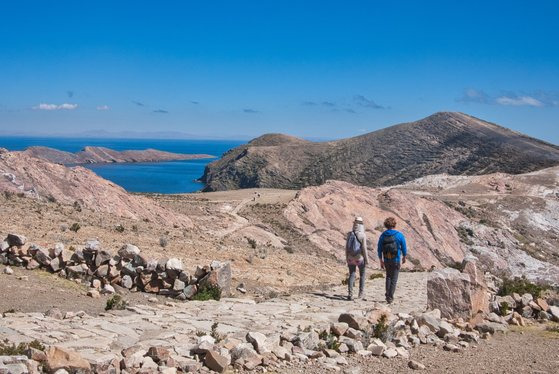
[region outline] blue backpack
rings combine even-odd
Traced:
[[[351,231],[348,236],[346,244],[346,253],[351,257],[359,257],[361,254],[361,243],[358,239],[353,231]]]

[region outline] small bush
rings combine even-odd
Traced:
[[[73,204],[73,208],[78,212],[81,212],[82,210],[82,208],[79,202],[77,201],[76,200]]]
[[[53,196],[49,194],[49,195],[46,196],[46,200],[49,202],[54,203],[56,202],[56,198]]]
[[[508,308],[510,307],[508,303],[506,302],[502,302],[499,308],[499,312],[501,316],[505,316],[509,314],[510,309]]]
[[[372,273],[374,274],[370,274],[369,279],[370,280],[378,279],[380,278],[384,278],[384,274],[382,273]]]
[[[6,314],[9,314],[17,312],[15,310],[15,309],[12,308],[12,309],[7,310],[2,313],[2,314],[5,318]]]
[[[125,309],[128,304],[129,303],[120,296],[121,295],[115,294],[107,300],[105,310],[121,310]]]
[[[160,237],[159,240],[159,245],[164,248],[165,247],[168,245],[168,239],[165,237]]]
[[[197,330],[195,334],[199,337],[207,335],[206,332],[199,330]]]
[[[25,351],[29,348],[37,349],[43,351],[46,349],[38,340],[34,340],[28,343],[21,343],[16,346],[14,343],[10,344],[9,340],[5,339],[4,341],[0,342],[0,356],[14,356],[25,355]]]
[[[257,244],[256,240],[251,238],[247,238],[247,240],[249,244],[251,247],[251,248],[255,249],[257,248]]]
[[[474,236],[474,233],[472,229],[461,226],[457,228],[456,229],[456,230],[460,239],[460,241],[467,245],[472,245],[474,244],[472,240],[469,238]]]
[[[373,335],[374,337],[382,340],[382,341],[386,341],[388,329],[387,321],[387,317],[385,313],[379,317],[378,323],[374,325],[373,330]]]
[[[292,254],[294,253],[294,251],[293,247],[289,246],[286,246],[285,249],[287,253]]]
[[[558,333],[559,335],[559,325],[550,325],[546,327],[546,331],[552,332],[554,333]]]
[[[217,286],[208,284],[201,287],[199,289],[192,299],[193,300],[199,301],[203,301],[214,300],[219,301],[221,297],[221,289]]]
[[[134,233],[138,233],[139,231],[138,226],[136,225],[132,225],[132,228],[131,228]]]
[[[124,232],[125,231],[125,227],[123,225],[119,224],[120,225],[115,226],[115,230],[120,233]]]
[[[81,228],[80,224],[76,222],[77,223],[74,223],[70,226],[69,230],[70,230],[77,233]]]
[[[518,278],[504,278],[501,287],[499,288],[498,295],[501,296],[512,295],[513,293],[517,293],[520,295],[527,293],[531,294],[535,298],[540,297],[543,292],[549,289],[549,287],[544,285],[539,285],[531,282],[524,277]]]

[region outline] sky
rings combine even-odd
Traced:
[[[398,123],[417,120],[439,111],[461,111],[559,145],[559,1],[546,1],[316,1],[28,1],[3,1],[0,17],[0,134],[74,134],[102,130],[117,134],[124,132],[179,132],[207,138],[245,138],[275,131],[310,138],[332,139],[358,135]]]

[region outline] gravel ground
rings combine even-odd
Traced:
[[[472,346],[460,353],[447,352],[440,348],[425,345],[411,351],[412,355],[411,359],[421,362],[427,367],[423,372],[435,373],[559,373],[559,333],[545,331],[545,325],[535,325],[530,327],[512,329],[506,335],[498,334],[476,346]],[[373,357],[365,358],[354,356],[348,360],[350,366],[342,367],[342,372],[349,374],[382,373],[397,373],[416,372],[408,367],[408,360],[400,358],[392,359]],[[282,369],[279,373],[310,373],[314,374],[332,372],[315,364],[309,364],[304,367],[290,367]]]

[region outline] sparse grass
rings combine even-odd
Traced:
[[[512,295],[513,293],[517,293],[520,295],[527,293],[531,294],[535,298],[540,297],[542,293],[551,288],[545,285],[532,283],[524,277],[518,278],[504,278],[501,286],[497,294],[500,296]]]
[[[70,226],[69,230],[77,233],[81,228],[80,224],[76,222],[74,223]]]
[[[38,340],[34,340],[28,343],[21,343],[17,345],[14,343],[10,343],[8,339],[3,340],[5,341],[0,342],[0,356],[14,356],[25,355],[25,351],[30,348],[37,349],[44,352],[45,348]]]
[[[370,280],[378,279],[380,278],[384,278],[384,274],[382,273],[372,273],[374,274],[370,274],[369,279]]]
[[[7,314],[16,313],[16,310],[12,308],[7,310],[2,313],[3,317],[7,316],[5,315]]]
[[[247,238],[247,241],[251,247],[251,248],[256,249],[257,247],[257,243],[255,239],[251,238]]]
[[[199,337],[207,335],[206,332],[199,330],[198,329],[195,333],[197,337],[198,336]]]
[[[474,236],[474,233],[472,229],[461,226],[460,226],[456,228],[456,230],[460,239],[460,241],[467,245],[472,245],[474,244],[472,240],[469,238]]]
[[[557,324],[552,324],[554,325],[550,325],[546,326],[546,331],[559,334],[559,325]]]
[[[214,322],[211,327],[210,336],[214,338],[216,342],[217,343],[218,343],[224,339],[224,336],[223,336],[217,332],[218,324],[217,322]]]
[[[129,303],[120,296],[121,295],[115,294],[108,299],[106,303],[105,310],[124,310],[128,304]]]
[[[78,212],[81,212],[82,210],[82,208],[79,202],[77,201],[76,200],[73,204],[73,208]]]
[[[197,293],[193,296],[192,300],[199,301],[203,301],[214,300],[219,301],[221,297],[221,290],[218,286],[210,285],[209,284],[200,288]]]
[[[326,343],[326,347],[327,349],[338,350],[341,344],[335,335],[327,332],[328,331],[322,331],[319,335],[320,339],[325,341]]]

